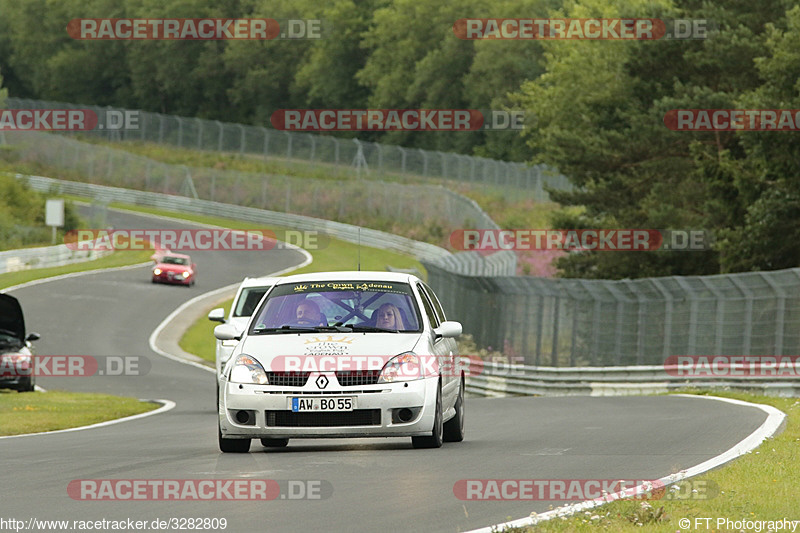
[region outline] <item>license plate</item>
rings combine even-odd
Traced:
[[[291,398],[291,410],[294,412],[319,411],[353,411],[356,398],[350,397],[338,397],[336,398]]]

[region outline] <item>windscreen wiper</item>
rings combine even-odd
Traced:
[[[360,325],[348,324],[348,327],[352,328],[352,331],[378,332],[383,332],[398,333],[398,330],[394,329],[379,328],[379,327],[364,325]]]
[[[280,327],[262,328],[257,327],[253,330],[254,334],[271,333],[292,333],[305,332],[312,333],[317,331],[317,327],[301,326],[297,326],[285,325]]]

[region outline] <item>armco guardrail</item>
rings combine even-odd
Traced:
[[[10,250],[0,252],[0,274],[38,268],[54,267],[93,260],[111,253],[110,251],[78,250],[70,250],[65,244],[53,246]]]
[[[608,396],[654,394],[690,389],[709,390],[737,390],[772,396],[800,397],[800,378],[776,378],[772,376],[754,377],[695,377],[689,378],[669,374],[664,365],[640,366],[561,368],[520,365],[487,362],[479,373],[468,375],[466,383],[468,392],[483,396],[528,395],[564,396],[571,395]],[[800,369],[796,369],[794,376],[800,374]]]

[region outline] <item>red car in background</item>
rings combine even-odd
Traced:
[[[152,270],[152,283],[161,283],[180,284],[190,286],[194,286],[196,279],[196,265],[188,255],[175,253],[167,253],[156,258],[156,263]]]

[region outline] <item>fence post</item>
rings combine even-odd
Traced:
[[[776,315],[776,324],[774,349],[773,353],[777,355],[783,355],[783,342],[784,334],[785,312],[786,291],[779,286],[771,279],[772,275],[768,272],[759,272],[759,274],[764,280],[771,287],[777,298]]]
[[[731,281],[741,292],[745,299],[745,317],[743,325],[744,331],[744,336],[743,355],[751,355],[751,349],[752,329],[753,325],[752,320],[753,296],[752,292],[738,280],[739,275],[734,274],[729,277]]]
[[[334,137],[330,137],[330,138],[334,144],[335,158],[335,164],[338,166],[340,162],[340,147],[338,139]]]
[[[374,143],[375,146],[378,152],[378,167],[381,171],[383,174],[383,151],[381,145],[378,143]]]
[[[223,131],[224,129],[222,123],[218,120],[214,121],[216,122],[219,128],[218,139],[218,151],[222,151],[223,141]]]
[[[553,335],[551,353],[551,366],[558,367],[558,342],[560,319],[560,312],[561,300],[560,296],[554,296],[553,317]]]
[[[260,128],[264,133],[263,154],[267,158],[269,154],[269,136],[270,138],[269,130],[266,128],[262,127]]]
[[[665,302],[664,333],[664,340],[662,354],[664,363],[671,354],[670,345],[671,345],[673,305],[673,298],[671,293],[659,282],[657,278],[651,278],[651,281],[656,288],[660,291],[664,298]]]
[[[287,144],[287,150],[286,157],[287,161],[291,159],[292,155],[292,136],[290,132],[281,132],[286,135],[288,139]]]
[[[241,130],[240,147],[240,153],[244,153],[245,145],[245,138],[246,134],[245,127],[240,124],[238,125]]]
[[[401,171],[404,175],[405,174],[406,170],[406,150],[398,146],[397,148],[401,153]]]
[[[163,144],[164,130],[164,122],[163,118],[165,118],[159,113],[155,114],[158,116],[159,120],[159,144]]]
[[[704,277],[699,277],[699,279],[708,290],[714,294],[715,300],[716,317],[715,318],[715,340],[714,355],[723,355],[722,351],[723,329],[724,318],[725,300],[724,295],[716,288]]]
[[[537,309],[536,332],[536,343],[535,366],[540,366],[540,360],[542,344],[543,322],[543,314],[545,294],[540,294],[538,297],[540,303],[534,307]]]
[[[696,350],[697,327],[698,311],[698,301],[696,293],[693,290],[682,277],[677,276],[673,276],[673,279],[679,284],[686,294],[686,298],[690,301],[690,312],[688,336],[687,351],[687,355],[697,355]]]
[[[198,135],[197,148],[202,151],[203,124],[204,120],[197,118],[196,119],[198,123]]]

